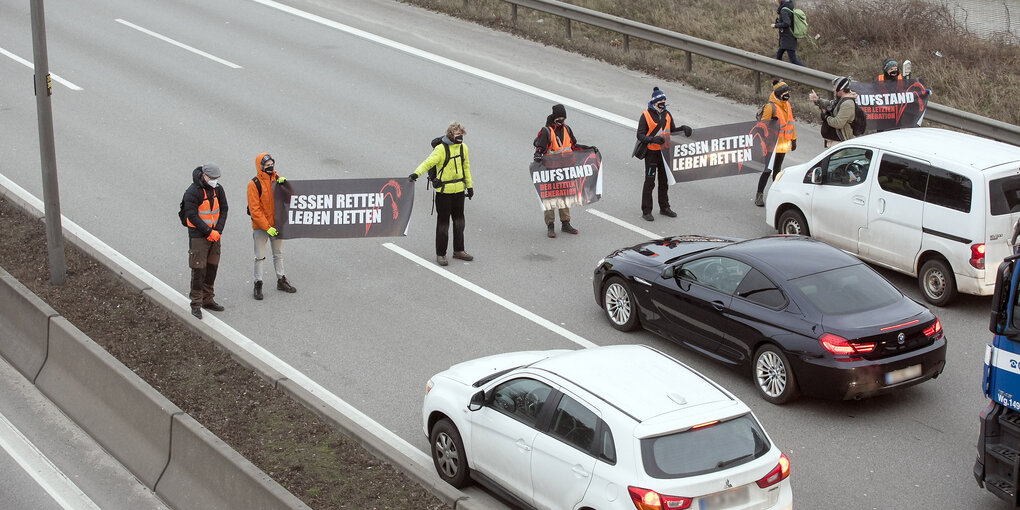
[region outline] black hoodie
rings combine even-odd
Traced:
[[[219,215],[217,223],[214,228],[222,234],[227,216],[228,208],[227,202],[222,186],[219,185],[214,189],[207,185],[202,177],[202,166],[193,169],[193,182],[186,191],[183,199],[186,218],[196,227],[188,227],[189,238],[206,238],[212,230],[199,218],[198,208],[203,198],[208,197],[210,204],[213,196],[218,200],[219,208]]]

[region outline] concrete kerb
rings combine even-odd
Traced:
[[[4,311],[0,316],[0,354],[23,375],[30,381],[34,381],[46,360],[48,345],[48,331],[50,318],[59,314],[16,279],[0,267],[0,310]]]
[[[187,414],[180,414],[173,417],[170,463],[154,489],[157,495],[174,508],[273,510],[281,508],[281,503],[291,509],[308,509],[310,508]]]

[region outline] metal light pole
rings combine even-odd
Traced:
[[[52,88],[48,65],[43,0],[31,0],[31,16],[34,56],[34,84],[36,99],[42,173],[46,231],[50,279],[50,285],[64,285],[66,278],[66,264],[62,231],[55,152],[51,102]]]

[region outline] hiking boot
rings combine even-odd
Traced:
[[[676,213],[669,208],[665,208],[660,210],[660,214],[661,214],[668,217],[674,218],[678,216],[677,213]]]
[[[643,214],[642,217],[644,220],[649,221],[654,221],[654,217],[649,213],[647,214]]]
[[[576,228],[572,227],[569,221],[563,221],[562,224],[561,230],[564,232],[572,234],[578,234],[579,232]]]
[[[191,310],[191,314],[198,319],[202,319],[202,313],[201,308],[197,307],[192,307]]]
[[[764,207],[765,204],[764,199],[763,193],[758,192],[760,193],[756,193],[754,200],[754,204],[759,207]]]
[[[211,301],[202,305],[202,308],[214,311],[224,311],[226,308],[214,301]]]
[[[547,236],[550,238],[555,238],[556,236],[554,225],[553,223],[549,223],[547,226]]]
[[[465,251],[455,251],[453,254],[453,258],[459,259],[467,261],[472,261],[474,257],[470,255]]]
[[[253,293],[255,300],[263,300],[264,297],[263,292],[263,282],[260,280],[254,282],[254,286]]]
[[[279,278],[277,284],[277,289],[289,293],[295,293],[297,289],[290,285],[285,276]]]
[[[437,256],[437,261],[438,265],[442,266],[446,266],[448,265],[448,261],[446,256],[445,256],[439,255],[441,256]]]

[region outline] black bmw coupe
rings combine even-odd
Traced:
[[[720,362],[749,369],[756,388],[765,400],[780,405],[802,394],[833,399],[857,399],[916,384],[937,377],[945,367],[946,341],[939,320],[929,309],[904,295],[878,273],[854,257],[825,243],[801,236],[772,236],[749,240],[689,235],[665,238],[618,250],[600,261],[594,272],[594,295],[613,327],[624,332],[642,327]]]

